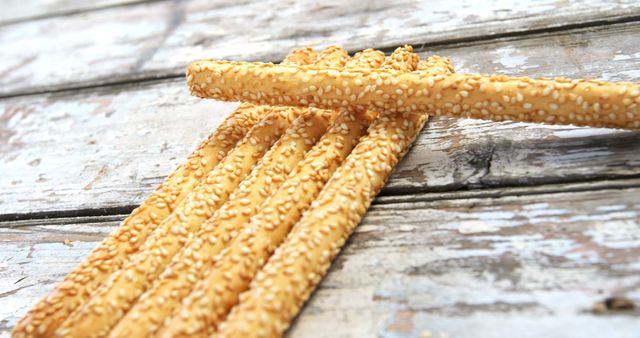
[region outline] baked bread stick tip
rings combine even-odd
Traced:
[[[109,276],[113,272],[120,268],[127,256],[136,252],[145,241],[147,237],[197,185],[226,155],[245,135],[250,128],[266,114],[268,108],[242,103],[198,149],[188,157],[188,161],[180,166],[158,187],[154,193],[128,216],[117,229],[100,243],[96,249],[72,271],[65,278],[58,286],[38,303],[18,322],[11,334],[15,337],[50,337],[54,332],[70,314],[86,303],[93,293]],[[312,48],[296,49],[286,57],[285,63],[305,64],[310,61],[315,61],[317,54]]]
[[[240,302],[220,325],[215,337],[280,337],[327,271],[331,263],[365,212],[374,197],[381,189],[396,165],[420,132],[427,118],[426,113],[404,112],[379,116],[371,125],[368,132],[327,184],[300,221],[253,280],[249,289],[240,296]],[[421,63],[418,68],[440,73],[448,73],[451,68],[448,61],[435,57]]]
[[[434,75],[443,75],[450,74],[455,72],[454,67],[450,60],[448,58],[444,58],[434,55],[429,57],[421,62],[419,62],[416,68],[418,70],[425,74]]]
[[[386,58],[381,66],[381,70],[394,70],[403,73],[414,71],[417,67],[420,60],[418,55],[413,52],[413,47],[409,45],[402,46],[404,47],[399,47],[387,58]]]
[[[307,109],[265,155],[229,199],[196,233],[175,256],[162,275],[157,278],[152,285],[137,301],[130,310],[118,323],[110,333],[111,337],[150,336],[158,327],[164,318],[170,315],[172,310],[180,305],[180,301],[187,295],[197,280],[204,278],[204,273],[209,270],[213,262],[211,258],[217,255],[236,235],[253,214],[257,212],[259,205],[271,195],[284,181],[286,177],[298,164],[306,153],[325,132],[329,124],[335,119],[336,113],[332,111],[323,111],[315,109]],[[317,62],[344,65],[347,54],[343,49],[328,48],[319,55]]]
[[[199,97],[230,101],[243,101],[264,104],[319,107],[325,109],[337,109],[343,107],[352,107],[390,112],[417,112],[429,110],[432,114],[495,120],[500,121],[507,120],[556,124],[569,124],[598,127],[627,128],[640,128],[640,84],[627,82],[610,83],[605,81],[514,77],[498,75],[450,74],[433,74],[420,70],[404,73],[394,69],[364,69],[324,68],[309,66],[287,66],[258,63],[203,60],[192,63],[188,68],[187,77],[192,94]]]
[[[278,190],[260,207],[260,211],[254,215],[242,231],[220,255],[216,260],[209,274],[199,281],[170,320],[165,322],[157,334],[161,337],[180,337],[205,336],[212,333],[229,310],[237,301],[238,294],[246,289],[251,278],[285,237],[291,227],[313,200],[337,167],[350,152],[368,125],[372,114],[367,112],[346,111],[340,114],[329,130],[305,157],[301,163]],[[357,64],[362,64],[362,58],[369,58],[369,63],[375,67],[384,59],[379,52],[368,50],[357,55],[346,64],[347,68]]]
[[[303,47],[301,48],[297,48],[287,55],[282,62],[282,64],[305,65],[309,65],[315,63],[318,57],[318,53],[312,48],[308,47]]]

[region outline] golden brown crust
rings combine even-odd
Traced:
[[[237,301],[238,294],[245,290],[252,277],[283,239],[329,178],[336,168],[350,152],[366,128],[371,114],[348,111],[341,114],[329,130],[306,156],[303,161],[276,192],[264,203],[239,235],[215,260],[215,264],[208,275],[197,283],[193,291],[184,299],[181,307],[168,322],[164,323],[157,335],[164,337],[179,337],[205,336],[213,332],[217,324]],[[365,51],[346,63],[346,68],[362,63],[361,59],[370,58],[368,63],[376,67],[384,59],[379,52]]]
[[[187,295],[197,280],[204,278],[204,273],[209,270],[213,263],[211,257],[215,256],[231,241],[253,214],[257,212],[260,204],[283,183],[288,173],[299,164],[305,154],[325,132],[328,126],[335,118],[336,112],[311,109],[295,121],[292,126],[264,157],[222,207],[205,223],[172,260],[166,271],[155,280],[152,287],[140,297],[127,314],[119,321],[110,334],[112,337],[149,336],[157,329],[163,319],[171,314],[172,310],[180,305],[181,299]],[[328,47],[319,57],[319,62],[330,60],[336,65],[344,65],[345,50]]]
[[[366,69],[379,67],[385,60],[385,55],[380,51],[372,49],[367,49],[356,53],[353,58],[349,59],[346,64],[346,68],[366,68]]]
[[[220,324],[216,337],[280,337],[321,279],[326,273],[331,263],[366,210],[370,202],[382,186],[393,168],[410,142],[410,136],[415,136],[424,122],[426,115],[420,116],[416,113],[397,113],[388,117],[383,116],[371,126],[372,133],[358,145],[343,167],[337,172],[303,218],[294,228],[287,238],[253,280],[250,289],[241,295],[239,304],[235,306],[224,322]]]
[[[266,117],[252,128],[242,142],[217,166],[209,174],[173,213],[157,227],[138,253],[129,258],[121,270],[114,272],[82,309],[73,314],[55,333],[60,337],[80,337],[91,331],[91,337],[102,337],[108,334],[110,330],[129,309],[139,296],[150,286],[153,281],[164,269],[171,259],[184,245],[187,240],[227,199],[230,194],[251,170],[266,151],[284,132],[292,120],[300,114],[300,109],[281,107],[273,107]]]
[[[110,337],[137,337],[150,336],[159,326],[164,318],[170,316],[172,310],[180,305],[180,301],[187,295],[197,280],[204,278],[205,272],[209,270],[213,264],[211,257],[219,254],[240,231],[251,215],[256,213],[260,204],[283,182],[290,171],[296,167],[304,155],[325,131],[333,116],[318,110],[303,114],[265,156],[227,201],[198,231],[173,258],[171,262],[160,276],[154,281],[152,286],[136,302],[128,313],[121,319],[110,333]]]
[[[412,72],[412,71],[416,70],[419,62],[419,56],[413,52],[413,47],[409,45],[405,45],[405,46],[397,48],[390,56],[386,58],[380,68],[382,70],[393,70],[402,73]]]
[[[244,101],[265,104],[278,104],[298,106],[311,106],[329,109],[336,109],[349,106],[362,109],[383,110],[389,112],[409,112],[430,110],[435,114],[485,119],[581,125],[599,127],[630,128],[640,128],[640,84],[627,82],[609,83],[605,81],[556,79],[538,79],[464,74],[436,75],[420,70],[409,73],[402,73],[396,70],[334,69],[305,66],[278,66],[270,64],[203,60],[190,64],[187,75],[192,94],[200,97],[231,101]],[[322,95],[317,93],[317,88],[324,88]]]
[[[305,157],[303,161],[276,192],[262,205],[259,213],[253,216],[243,230],[226,249],[221,252],[209,274],[197,283],[192,292],[184,299],[180,308],[174,314],[173,318],[164,324],[158,333],[159,337],[185,337],[206,336],[214,331],[217,324],[237,301],[239,293],[245,290],[253,276],[287,234],[293,224],[297,221],[304,210],[312,201],[333,172],[355,145],[362,132],[366,129],[366,115],[346,111],[338,116],[337,120],[323,137]]]
[[[85,303],[93,292],[112,272],[120,267],[127,256],[137,250],[156,226],[168,216],[173,208],[187,196],[208,172],[224,158],[226,154],[264,114],[265,110],[250,104],[243,104],[224,121],[218,129],[189,156],[187,162],[178,167],[148,198],[125,219],[119,227],[100,243],[96,249],[72,271],[64,279],[52,292],[35,305],[15,327],[12,333],[13,337],[40,337],[51,336],[56,328],[81,304]]]
[[[324,49],[320,54],[317,61],[311,64],[316,67],[343,67],[348,60],[349,60],[349,56],[346,50],[338,46],[331,45]]]
[[[416,68],[418,70],[425,74],[434,75],[441,75],[450,74],[455,72],[454,67],[450,60],[448,58],[444,58],[434,55],[429,57],[421,62],[419,62]]]
[[[321,279],[326,273],[333,259],[341,248],[375,196],[382,187],[397,163],[415,139],[425,122],[427,115],[418,113],[398,113],[381,116],[371,124],[368,135],[364,137],[327,184],[311,207],[251,283],[251,288],[240,296],[240,302],[220,325],[216,337],[280,337]],[[429,65],[432,71],[447,72],[447,62],[431,58],[420,64],[421,68]],[[409,64],[401,59],[395,62],[398,67]]]

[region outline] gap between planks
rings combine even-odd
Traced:
[[[128,84],[118,87],[102,87],[70,93],[2,100],[0,106],[5,105],[5,125],[0,124],[0,131],[8,132],[8,141],[0,154],[0,170],[10,174],[0,178],[3,193],[0,197],[0,214],[23,214],[80,209],[89,210],[137,205],[235,105],[190,98],[182,81],[169,80],[139,85]],[[640,144],[640,133],[631,131],[510,123],[436,117],[432,119],[385,188],[383,194],[522,186],[637,177],[640,163],[636,155]],[[638,23],[618,25],[590,32],[554,35],[509,42],[457,46],[437,52],[451,57],[461,71],[477,73],[490,72],[533,76],[556,75],[636,81],[638,77],[636,66],[640,56],[635,37],[640,29]],[[66,172],[57,171],[61,167],[67,167]]]
[[[14,13],[18,18],[6,19],[0,19],[0,27],[32,21],[61,17],[83,14],[97,11],[143,4],[165,1],[176,1],[174,0],[121,0],[123,1],[108,2],[103,4],[98,1],[94,3],[90,2],[84,6],[80,6],[65,8],[57,11],[37,13],[38,11],[34,9],[34,13],[21,16],[19,13]],[[49,0],[48,4],[52,7],[61,4],[52,4]],[[40,5],[44,7],[44,4],[38,4]],[[39,1],[33,1],[34,3]],[[9,10],[6,7],[5,10]]]
[[[344,13],[347,17],[335,23],[354,27],[349,38],[331,31],[307,29],[302,25],[308,22],[293,22],[291,27],[283,32],[278,31],[282,17],[271,18],[268,24],[273,24],[276,35],[266,40],[259,38],[255,41],[245,38],[235,42],[244,53],[215,49],[221,37],[209,38],[199,33],[197,19],[186,19],[175,28],[170,22],[166,32],[154,31],[143,37],[135,44],[139,50],[134,55],[120,55],[119,60],[107,67],[105,61],[78,50],[84,57],[73,62],[84,67],[97,62],[105,65],[102,69],[94,68],[87,74],[60,66],[56,71],[57,76],[48,73],[37,76],[26,81],[15,82],[16,74],[9,68],[0,86],[3,90],[2,97],[40,93],[66,89],[75,89],[100,84],[105,85],[165,77],[177,77],[187,63],[193,58],[212,57],[226,59],[241,59],[279,61],[283,51],[297,46],[330,43],[344,44],[346,48],[355,51],[363,48],[374,47],[387,49],[406,43],[429,46],[494,39],[498,37],[523,36],[543,32],[560,32],[579,27],[599,27],[616,23],[633,22],[640,20],[640,10],[626,3],[595,3],[579,9],[569,4],[540,3],[538,10],[494,4],[482,13],[461,17],[464,13],[457,14],[456,8],[467,8],[465,0],[452,4],[450,17],[443,18],[441,12],[435,13],[430,9],[411,2],[397,8],[379,3],[347,9],[340,6],[315,7],[303,4],[289,14],[300,17],[329,15],[329,20]],[[435,22],[410,21],[415,27],[403,25],[396,27],[394,35],[394,27],[369,23],[374,29],[361,28],[361,20],[377,21],[400,17],[412,19],[405,11],[415,6],[414,11],[423,11],[434,16]],[[194,11],[217,13],[218,7],[207,7],[194,1],[181,3],[180,8],[188,14]],[[27,52],[18,59],[28,64],[20,69],[21,76],[45,61],[37,59],[38,55]],[[243,15],[252,10],[260,10],[260,5],[246,2],[229,15]],[[175,33],[185,35],[200,37],[190,44],[176,43]],[[170,17],[174,11],[165,7],[174,5],[173,1],[155,7]],[[234,35],[235,24],[232,19],[225,28],[230,35]],[[69,45],[60,48],[85,48],[74,39]],[[109,48],[116,51],[121,44],[131,43],[126,39]],[[37,37],[27,36],[24,43],[33,43]],[[136,16],[145,14],[141,8],[137,8]],[[557,11],[566,12],[561,18],[556,16]],[[178,55],[168,60],[161,60],[172,54]],[[54,53],[50,57],[53,63],[58,56]],[[360,9],[360,15],[349,12]],[[152,51],[150,55],[143,57],[148,49]],[[16,55],[7,54],[9,60]],[[556,6],[554,11],[549,10],[550,6]],[[94,22],[99,22],[103,17],[98,17]],[[69,25],[80,25],[80,21]],[[270,45],[270,48],[257,48]],[[188,60],[185,55],[192,55]]]
[[[609,179],[575,183],[548,184],[529,186],[477,189],[443,192],[425,192],[391,191],[387,192],[383,190],[373,202],[371,208],[392,208],[407,203],[430,202],[472,199],[493,199],[507,197],[517,197],[535,195],[547,195],[582,192],[587,193],[608,190],[619,190],[640,188],[640,174],[637,178]],[[129,215],[138,205],[127,205],[113,208],[104,208],[77,210],[67,210],[20,214],[8,214],[0,215],[0,228],[17,228],[27,226],[77,224],[105,222],[119,222]]]
[[[612,28],[620,26],[637,24],[640,20],[640,15],[633,15],[617,18],[595,20],[584,22],[571,23],[543,28],[535,28],[527,30],[496,33],[492,34],[453,38],[424,43],[413,44],[415,52],[420,53],[436,49],[453,49],[478,44],[500,43],[528,39],[533,39],[568,34],[578,34],[591,31],[595,28],[605,27]],[[125,87],[133,85],[146,84],[178,79],[185,76],[182,72],[155,75],[140,73],[120,80],[104,81],[93,84],[72,85],[44,90],[26,91],[7,94],[0,94],[0,100],[26,96],[33,96],[58,93],[62,94],[74,92],[80,90],[89,90],[121,86]],[[399,47],[405,46],[397,44],[390,46],[371,47],[389,54]],[[145,0],[143,1],[112,6],[116,7],[157,2],[170,0]],[[349,54],[353,55],[362,49],[348,49]],[[270,59],[262,62],[280,63],[280,59]]]
[[[631,337],[638,330],[637,311],[599,315],[591,311],[594,303],[612,295],[626,296],[637,303],[639,279],[637,257],[640,252],[640,238],[637,233],[639,206],[637,202],[638,188],[593,190],[590,194],[561,192],[544,195],[500,196],[492,200],[485,198],[456,199],[376,205],[370,209],[321,284],[289,332],[289,337],[374,336],[394,338],[420,336],[423,331],[444,332],[453,337],[498,338],[525,331],[527,337],[563,336],[591,336],[604,331],[615,337]],[[1,229],[0,254],[8,263],[0,273],[0,280],[5,281],[0,296],[7,306],[0,308],[0,334],[10,329],[29,306],[50,289],[110,231],[117,226],[119,220],[103,218],[81,223]]]

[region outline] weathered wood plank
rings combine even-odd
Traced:
[[[153,1],[154,0],[98,0],[92,1],[70,0],[34,0],[30,1],[12,0],[2,0],[2,10],[0,13],[0,24],[8,24],[22,21],[31,20],[60,15],[67,15],[115,6],[134,3]]]
[[[640,329],[637,311],[606,316],[593,315],[592,305],[612,295],[627,296],[637,303],[639,299],[640,281],[637,257],[640,249],[639,190],[631,189],[478,199],[446,200],[399,204],[377,205],[372,208],[316,294],[300,316],[292,336],[314,333],[316,337],[344,336],[417,337],[431,333],[435,337],[597,337],[603,334],[618,337],[636,337]]]
[[[1,172],[0,183],[0,214],[34,212],[57,209],[64,210],[115,207],[139,202],[163,180],[167,173],[174,169],[231,111],[237,104],[201,101],[189,96],[183,83],[175,82],[136,88],[118,88],[119,93],[86,92],[62,98],[57,95],[50,95],[25,98],[22,104],[4,106],[2,137],[6,142],[0,143]],[[67,197],[78,193],[84,196],[79,200],[73,201]]]
[[[166,80],[158,83],[120,86],[0,100],[0,190],[0,215],[83,209],[110,208],[138,204],[186,155],[235,105],[204,101],[189,97],[182,80]],[[548,126],[436,118],[430,122],[383,192],[387,194],[410,191],[443,190],[576,181],[591,179],[636,177],[640,174],[640,134],[635,132],[599,129]],[[611,80],[640,80],[637,66],[640,61],[639,24],[623,24],[596,31],[584,30],[520,39],[487,42],[436,50],[438,54],[451,56],[461,71],[492,72],[496,69],[516,75],[563,75],[605,78]]]
[[[548,186],[544,189],[587,191],[544,193],[542,188],[536,188],[537,194],[527,194],[517,189],[487,189],[485,193],[494,197],[471,198],[465,193],[406,195],[403,202],[390,197],[380,199],[371,209],[290,333],[291,337],[417,337],[430,332],[436,337],[517,337],[601,337],[603,332],[612,337],[636,337],[640,329],[636,311],[597,315],[591,312],[593,304],[613,295],[626,297],[637,303],[640,299],[640,266],[637,261],[640,250],[640,188],[600,189],[594,184]],[[14,228],[0,228],[0,303],[0,330],[8,330],[36,299],[52,288],[117,222],[121,215],[108,218],[83,218],[3,223]],[[66,239],[71,240],[71,246],[63,244]],[[626,184],[637,185],[640,181],[636,180]]]
[[[540,0],[533,5],[526,1],[506,2],[498,0],[485,1],[482,6],[474,6],[475,2],[468,0],[437,0],[431,1],[405,0],[392,3],[388,1],[335,1],[319,4],[312,0],[292,2],[272,1],[244,1],[231,4],[227,1],[194,0],[157,2],[91,12],[79,15],[26,22],[0,28],[0,75],[0,96],[47,91],[56,89],[180,75],[188,62],[205,57],[232,59],[278,61],[294,46],[340,44],[352,50],[374,47],[387,47],[410,43],[416,44],[480,38],[485,36],[599,22],[626,20],[640,15],[640,10],[635,0],[581,1]]]

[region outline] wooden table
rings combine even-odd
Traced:
[[[187,62],[204,57],[278,62],[294,46],[339,44],[352,51],[373,46],[388,51],[407,42],[415,45],[423,56],[434,53],[451,58],[459,72],[473,72],[640,81],[640,5],[635,1],[489,1],[456,0],[402,1],[392,6],[388,1],[335,1],[321,5],[313,1],[210,1],[55,0],[11,1],[3,2],[0,18],[0,249],[0,335],[5,335],[35,301],[44,295],[137,205],[237,105],[196,99],[188,95],[182,74]],[[594,313],[593,305],[615,295],[640,304],[640,132],[446,118],[435,118],[430,121],[290,331],[291,337],[640,337],[639,310]]]

